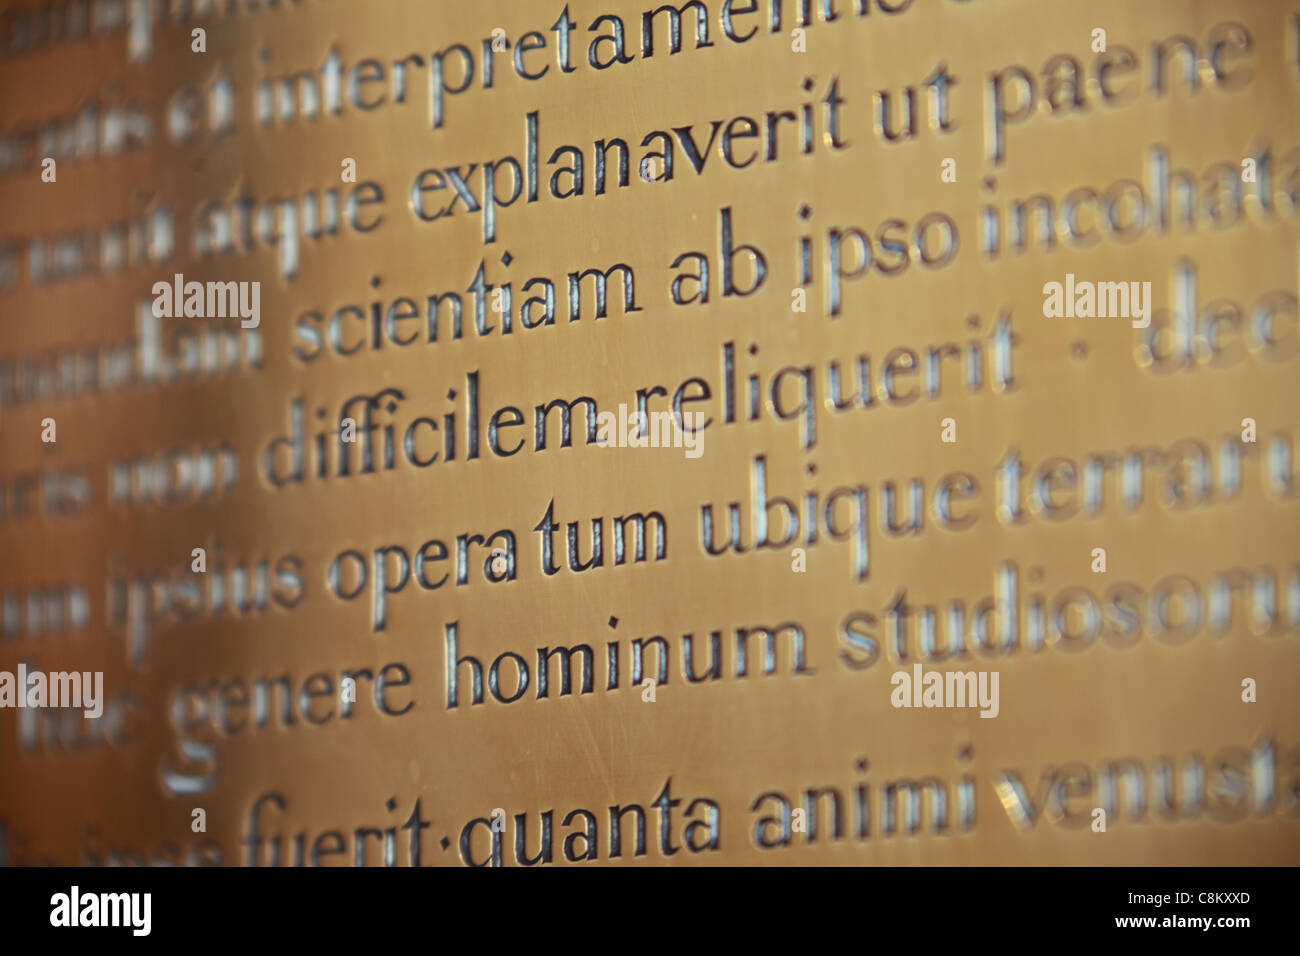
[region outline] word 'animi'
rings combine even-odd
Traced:
[[[260,281],[205,282],[185,281],[183,274],[176,273],[172,283],[161,281],[154,284],[151,290],[154,296],[152,312],[155,317],[162,318],[182,317],[215,318],[240,317],[242,328],[256,328],[260,322]]]

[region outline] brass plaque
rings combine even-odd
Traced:
[[[960,2],[956,0],[571,0],[565,5],[324,0],[0,2],[0,859],[9,864],[440,865],[633,864],[1294,864],[1300,861],[1300,511],[1296,485],[1300,3]]]

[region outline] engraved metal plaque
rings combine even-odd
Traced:
[[[723,0],[676,4],[573,0],[566,5],[317,0],[0,3],[0,855],[7,864],[441,865],[634,864],[1294,864],[1300,861],[1300,505],[1297,501],[1297,221],[1300,216],[1300,4],[1018,3],[946,0]]]

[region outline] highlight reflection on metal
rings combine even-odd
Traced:
[[[823,4],[706,3],[674,12],[631,0],[572,0],[564,13],[501,3],[299,2],[234,12],[98,16],[82,25],[66,5],[1,3],[0,108],[0,670],[104,672],[103,714],[0,707],[0,857],[7,861],[425,865],[548,862],[916,864],[1300,862],[1300,562],[1295,478],[1300,7],[1261,0],[1221,9],[1172,2]],[[185,306],[188,283],[258,283],[258,324]],[[670,412],[705,416],[692,452]],[[157,284],[179,290],[171,317],[153,310]]]

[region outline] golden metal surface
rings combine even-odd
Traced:
[[[0,708],[0,844],[6,861],[367,862],[427,865],[516,860],[520,820],[531,859],[550,813],[553,861],[745,864],[1300,863],[1300,525],[1295,494],[1300,5],[1285,3],[705,2],[707,35],[686,10],[674,52],[670,13],[628,0],[550,4],[287,1],[213,6],[143,30],[113,25],[109,3],[84,37],[67,4],[6,3],[0,75],[0,315],[2,669],[104,671],[105,715],[54,731],[54,712]],[[588,440],[579,404],[566,448],[556,408],[538,426],[537,407],[590,395],[602,411],[635,410],[639,389],[660,412],[678,395],[710,421],[699,447],[603,447]],[[184,280],[260,283],[260,323],[151,316],[154,286]],[[922,670],[998,673],[998,709],[893,707],[891,675]],[[1150,283],[1151,320],[1045,316],[1045,283]],[[231,350],[191,377],[159,371],[157,355],[185,356],[206,328],[224,328]],[[658,636],[668,644],[668,680],[651,691],[634,679],[633,642]],[[231,612],[232,567],[266,563],[265,610]],[[128,344],[129,381],[78,378],[76,355]],[[729,502],[738,503],[744,552],[710,556],[701,541],[704,507],[722,536]],[[577,658],[568,694],[551,655],[543,698],[538,649],[591,646],[590,693]],[[663,561],[648,527],[644,553],[621,518],[655,511],[668,527]],[[484,668],[481,705],[466,663],[449,707],[447,640]],[[567,566],[567,527],[592,561],[592,519],[600,520],[604,559],[581,573]],[[98,103],[84,140],[23,134],[75,116]],[[586,269],[632,268],[634,294],[611,274],[602,317]],[[721,656],[716,680],[686,680],[683,634],[703,675],[715,631]],[[390,389],[372,413],[374,469],[363,471],[365,397]],[[917,481],[924,523],[916,534],[890,532],[909,504]],[[785,627],[769,660],[759,632],[737,653],[737,630]],[[362,425],[340,464],[340,418]],[[301,401],[301,481],[290,445]],[[708,302],[698,297],[698,257],[708,257]],[[745,245],[762,249],[766,273],[757,281]],[[356,704],[341,700],[344,671],[356,677]],[[753,516],[760,474],[769,524]],[[916,135],[899,136],[910,95]],[[489,168],[499,202],[483,210]],[[793,538],[778,497],[799,514]]]

